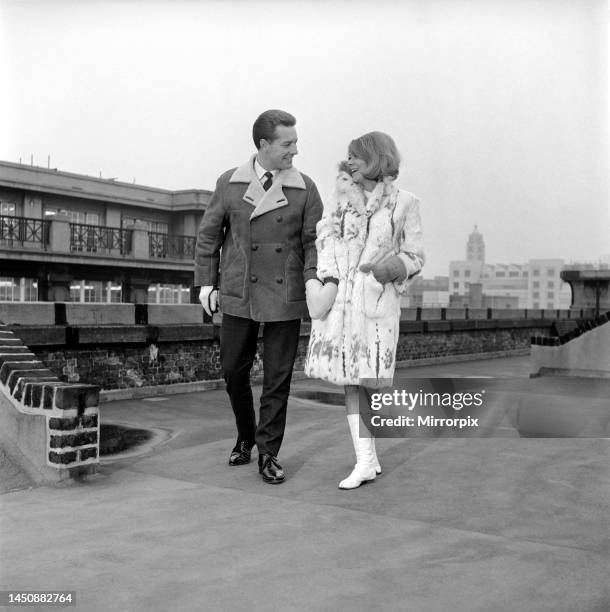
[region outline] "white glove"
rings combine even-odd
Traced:
[[[331,309],[334,303],[337,293],[338,288],[336,283],[330,282],[323,284],[317,279],[311,279],[306,282],[306,301],[311,319],[323,319]]]
[[[202,286],[199,295],[199,299],[206,313],[211,317],[213,313],[217,312],[218,308],[218,290],[212,286]]]

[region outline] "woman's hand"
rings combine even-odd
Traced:
[[[407,278],[407,271],[404,263],[401,258],[397,256],[393,256],[380,263],[374,264],[367,263],[363,264],[359,267],[359,270],[365,273],[372,272],[375,279],[382,284],[389,282],[401,282]]]
[[[307,305],[311,319],[323,319],[330,311],[334,303],[337,293],[338,287],[336,283],[332,282],[323,283],[316,279],[311,279],[306,282],[306,297]]]

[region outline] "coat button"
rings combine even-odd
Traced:
[[[276,219],[276,221],[279,222],[277,223],[282,222],[283,218],[282,216],[278,216]]]
[[[254,251],[256,251],[258,249],[258,245],[254,244],[251,246],[251,250]]]
[[[278,253],[282,252],[282,247],[279,246],[275,248],[275,251]]]
[[[257,277],[253,275],[250,277],[250,281],[253,283],[256,283],[257,281]]]
[[[276,278],[276,281],[278,284],[282,284],[283,282],[283,278]]]

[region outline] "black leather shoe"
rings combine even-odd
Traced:
[[[246,464],[250,462],[252,445],[249,444],[242,440],[238,440],[238,441],[232,451],[229,460],[229,465],[233,466]]]
[[[258,459],[259,467],[259,472],[262,476],[263,481],[270,484],[279,484],[285,481],[285,475],[283,470],[276,457],[269,453],[260,454]]]

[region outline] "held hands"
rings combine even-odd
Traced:
[[[407,278],[407,271],[404,263],[399,256],[393,256],[380,263],[374,264],[367,263],[363,264],[358,268],[365,273],[372,272],[374,277],[378,282],[383,284],[396,281],[401,282]]]
[[[199,299],[206,313],[211,317],[213,313],[218,312],[218,289],[212,286],[202,286],[199,295]]]
[[[336,283],[332,282],[322,283],[317,279],[311,279],[306,282],[306,301],[311,319],[323,319],[331,309],[336,297],[338,288]]]

